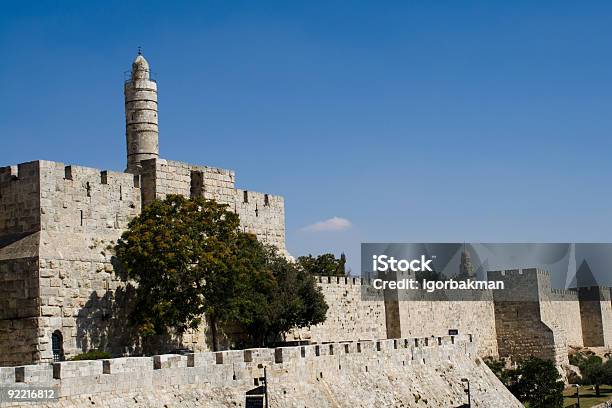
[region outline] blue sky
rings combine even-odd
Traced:
[[[0,20],[0,165],[43,159],[117,170],[125,167],[122,81],[140,45],[159,83],[160,151],[164,158],[236,169],[238,186],[285,196],[288,247],[293,254],[345,251],[354,270],[358,271],[359,242],[498,241],[524,242],[612,241],[612,136],[612,2],[445,1],[359,2],[333,1],[285,2],[55,2],[4,2]]]

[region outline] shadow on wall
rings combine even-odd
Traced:
[[[140,341],[136,331],[128,322],[129,310],[135,295],[135,288],[129,284],[124,287],[120,287],[113,291],[106,291],[101,295],[96,291],[92,292],[84,307],[79,311],[76,323],[77,327],[77,335],[76,342],[77,348],[83,352],[95,349],[109,352],[115,356],[139,354],[141,350]]]
[[[205,351],[212,350],[212,339],[206,318],[196,333],[189,331],[183,335],[165,335],[141,337],[130,320],[130,312],[134,310],[137,291],[136,287],[127,280],[127,276],[114,256],[111,261],[116,275],[123,284],[115,290],[93,291],[85,305],[79,310],[76,322],[76,339],[77,353],[98,350],[109,352],[115,357],[122,356],[129,356],[148,355],[177,352],[186,350],[195,351]],[[221,350],[245,346],[243,336],[233,328],[219,328],[219,345]]]

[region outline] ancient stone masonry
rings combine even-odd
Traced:
[[[55,387],[60,395],[60,401],[32,404],[41,407],[123,406],[140,407],[167,407],[190,406],[199,407],[244,406],[247,392],[260,384],[266,367],[271,407],[367,407],[382,406],[427,407],[454,407],[467,403],[464,379],[469,380],[473,407],[502,408],[521,407],[520,403],[510,394],[476,354],[473,344],[467,336],[444,336],[433,338],[405,338],[390,340],[347,342],[269,349],[253,349],[182,355],[161,355],[150,357],[132,357],[107,360],[68,362],[0,369],[0,386],[20,387],[43,385]],[[8,407],[17,405],[3,404]]]
[[[578,289],[579,296],[580,314],[582,325],[582,330],[585,346],[603,346],[608,347],[612,346],[612,303],[611,299],[610,288],[598,287],[587,287]]]
[[[122,308],[130,295],[130,289],[118,275],[114,262],[112,248],[131,220],[140,213],[143,205],[172,193],[188,197],[201,196],[226,204],[240,215],[242,229],[257,235],[260,240],[276,246],[285,256],[284,199],[279,196],[236,189],[234,171],[159,159],[157,120],[157,84],[150,79],[150,69],[143,56],[139,55],[134,62],[130,79],[125,83],[127,159],[127,173],[122,173],[44,161],[37,161],[0,168],[0,304],[0,366],[51,361],[54,357],[51,342],[54,333],[61,337],[63,358],[94,348],[103,348],[118,354],[132,353],[135,346],[126,346],[130,334],[125,324],[125,312]],[[195,350],[208,350],[205,324],[201,329],[189,333],[176,341]]]
[[[158,159],[143,160],[141,173],[143,193],[143,201],[145,205],[155,199],[162,199],[169,194],[180,194],[188,197],[199,196],[228,205],[230,209],[239,214],[243,230],[257,235],[259,239],[268,244],[276,246],[283,254],[287,254],[285,246],[284,209],[284,199],[280,196],[250,191],[235,188],[235,174],[232,170],[228,170],[205,166],[198,166],[180,162]]]
[[[355,341],[362,340],[373,340],[387,337],[385,305],[382,291],[376,291],[368,285],[362,285],[362,278],[328,277],[317,277],[319,286],[322,290],[329,308],[324,323],[306,328],[294,330],[286,336],[289,341],[305,341],[318,342],[351,340]],[[366,290],[370,291],[369,296],[363,297]]]
[[[502,279],[506,284],[506,290],[495,292],[494,299],[496,329],[500,356],[518,359],[534,355],[543,358],[555,361],[557,365],[568,364],[568,353],[567,346],[589,346],[604,345],[608,336],[606,323],[612,321],[612,316],[603,319],[603,325],[601,317],[610,310],[609,291],[598,288],[580,288],[580,290],[563,290],[551,289],[549,274],[545,271],[534,269],[495,271],[489,272],[489,279]]]
[[[37,362],[39,357],[36,347],[38,342],[39,307],[38,262],[39,232],[41,223],[40,202],[40,185],[38,177],[39,162],[33,162],[0,168],[0,365],[10,365]]]
[[[130,78],[125,82],[124,89],[126,125],[126,142],[128,162],[126,171],[137,173],[140,167],[140,161],[159,157],[158,136],[158,118],[157,83],[152,79],[149,65],[145,58],[139,54],[133,63]]]

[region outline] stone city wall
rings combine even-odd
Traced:
[[[574,290],[551,289],[551,309],[554,313],[558,323],[565,333],[566,341],[569,346],[575,346],[580,347],[584,346],[580,312],[580,304],[578,298],[578,292]]]
[[[156,198],[162,199],[169,194],[179,194],[187,197],[196,196],[201,196],[227,205],[240,216],[241,225],[244,231],[256,234],[261,241],[276,246],[285,255],[285,237],[284,198],[280,196],[243,190],[235,188],[235,171],[205,166],[199,166],[181,162],[159,159],[150,159],[142,162],[142,172],[141,172],[144,202],[147,203]]]
[[[591,347],[608,347],[612,345],[612,305],[610,292],[610,288],[598,287],[587,287],[579,289],[581,323],[584,341],[584,346]]]
[[[401,333],[401,337],[416,336],[434,336],[443,333],[448,334],[450,330],[455,330],[460,334],[471,333],[477,346],[478,354],[482,357],[488,356],[497,357],[498,353],[495,320],[495,313],[492,300],[469,300],[465,301],[447,300],[421,301],[414,300],[410,301],[400,301],[399,306]]]
[[[51,361],[52,353],[50,341],[52,333],[59,331],[63,337],[64,353],[68,357],[93,348],[103,348],[118,354],[134,352],[134,347],[125,349],[120,345],[131,343],[125,340],[134,334],[126,330],[124,322],[126,318],[124,307],[130,295],[129,288],[115,272],[112,248],[132,218],[140,214],[142,201],[140,183],[147,178],[125,173],[118,173],[48,161],[38,161],[4,168],[3,179],[4,213],[23,221],[19,224],[2,222],[12,232],[23,232],[32,228],[41,230],[0,249],[0,260],[7,257],[0,269],[0,282],[4,281],[3,289],[11,293],[3,299],[1,313],[11,314],[22,313],[15,318],[36,317],[32,320],[4,321],[0,324],[0,339],[11,339],[13,347],[3,348],[1,360],[9,365],[36,360]],[[203,195],[233,204],[231,208],[243,213],[249,230],[284,249],[284,205],[281,197],[248,192],[250,202],[237,205],[235,198],[243,199],[244,192],[233,189],[233,171],[170,162],[151,160],[159,168],[155,179],[162,198],[168,192],[188,193],[192,187],[192,174],[201,175]],[[209,350],[208,328],[204,323],[200,329],[188,332],[180,339],[172,339],[169,345],[189,347],[197,351]],[[28,263],[14,259],[26,255],[32,258]],[[8,357],[8,350],[18,354],[22,357]],[[39,214],[40,218],[31,220],[32,213]],[[33,356],[23,360],[22,347],[25,354]],[[30,212],[29,205],[41,207]],[[16,168],[20,169],[21,177],[17,177]]]
[[[244,406],[247,392],[261,385],[265,366],[271,407],[357,407],[390,406],[418,407],[433,406],[458,406],[467,402],[464,379],[469,380],[473,405],[491,407],[522,407],[475,353],[473,345],[466,336],[445,336],[431,339],[404,339],[338,343],[269,349],[252,349],[183,355],[162,355],[151,357],[136,357],[106,360],[55,363],[51,365],[0,368],[0,386],[24,387],[36,384],[57,387],[60,401],[32,404],[41,407],[83,407],[88,406],[169,407],[188,406],[199,407]],[[5,403],[3,407],[18,406]]]
[[[39,291],[37,278],[38,270],[38,258],[22,258],[9,260],[0,260],[0,351],[0,365],[11,365],[37,362],[39,356],[37,347],[39,322],[38,295]]]
[[[65,233],[93,233],[117,239],[126,228],[130,220],[141,212],[141,196],[138,179],[132,174],[103,171],[97,169],[78,166],[65,166],[63,163],[40,161],[40,186],[41,230],[46,231],[55,231]]]
[[[34,232],[40,229],[40,195],[39,162],[34,161],[13,166],[0,167],[0,245],[4,241],[13,236],[22,236],[28,233]]]
[[[402,290],[386,289],[384,293],[387,318],[387,331],[390,337],[436,336],[442,334],[458,333],[462,334],[469,333],[473,335],[479,355],[483,357],[488,356],[497,357],[498,353],[492,291],[484,290],[440,290],[432,292],[422,289],[408,289]],[[396,272],[395,280],[415,279],[414,272]]]
[[[58,331],[62,334],[65,355],[69,357],[92,348],[108,348],[115,351],[126,335],[124,325],[118,323],[115,314],[126,300],[126,285],[114,271],[112,248],[132,218],[140,213],[141,203],[139,180],[130,174],[110,172],[78,166],[66,166],[62,163],[50,162],[40,162],[41,174],[41,218],[39,279],[41,326],[39,332],[39,346],[42,361],[51,361],[52,353],[50,341],[52,333]]]
[[[550,299],[550,277],[547,272],[536,269],[493,271],[488,272],[488,280],[503,280],[505,284],[505,291],[493,291],[496,329],[500,357],[511,357],[516,360],[533,356],[554,361],[556,365],[568,365],[567,345],[564,328],[559,324],[556,312]]]
[[[36,362],[39,356],[37,348],[39,292],[38,283],[38,263],[39,231],[41,221],[39,167],[39,162],[30,162],[0,168],[0,365],[10,365]]]
[[[361,278],[341,277],[329,277],[317,277],[318,285],[321,288],[329,308],[326,317],[326,321],[318,325],[294,330],[286,336],[286,341],[294,341],[305,340],[313,342],[348,341],[370,340],[383,338],[387,338],[385,307],[381,291],[376,292],[368,285],[362,284]],[[362,298],[362,291],[370,289],[368,297]]]

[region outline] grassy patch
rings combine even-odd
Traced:
[[[596,397],[595,392],[592,386],[580,386],[580,408],[589,408],[612,399],[612,386],[600,386],[600,397]],[[563,393],[564,397],[564,407],[571,406],[576,403],[576,387],[566,388]]]

